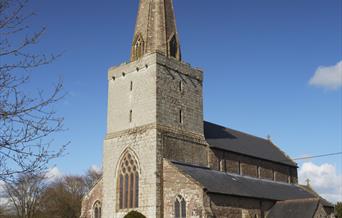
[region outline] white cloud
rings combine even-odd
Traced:
[[[94,172],[101,173],[102,172],[102,168],[96,165],[92,165],[90,168],[91,171],[96,171]]]
[[[302,184],[306,184],[306,180],[309,179],[311,187],[317,192],[324,198],[334,203],[338,201],[342,201],[342,175],[337,173],[335,165],[327,164],[317,165],[311,162],[307,162],[302,165],[299,170],[299,182]]]
[[[333,89],[331,90],[337,89],[342,86],[342,60],[335,65],[333,66],[320,66],[316,71],[313,77],[310,79],[309,84],[315,86],[322,87],[328,89]]]
[[[62,175],[62,174],[60,170],[56,167],[50,169],[49,170],[46,174],[46,178],[50,181],[53,181],[63,176]]]

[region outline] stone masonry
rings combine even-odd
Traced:
[[[104,169],[103,186],[103,217],[123,217],[128,211],[118,209],[117,175],[118,165],[124,152],[128,150],[135,154],[140,166],[141,174],[139,200],[139,211],[149,217],[160,217],[162,204],[162,192],[161,188],[162,162],[163,157],[200,165],[207,165],[208,147],[203,136],[202,87],[202,72],[192,68],[188,65],[166,57],[158,53],[154,53],[146,56],[137,61],[110,69],[108,76],[109,87],[108,120],[108,132],[104,144],[104,158],[103,165]]]
[[[131,55],[131,61],[136,61],[139,57],[136,56],[135,52],[137,40],[140,38],[143,46],[143,53],[146,54],[157,52],[165,56],[170,57],[170,43],[173,37],[175,38],[176,46],[176,53],[174,57],[179,60],[181,60],[181,55],[178,35],[176,27],[176,23],[175,18],[172,0],[152,0],[141,0],[140,3],[139,8],[134,37],[133,39]]]

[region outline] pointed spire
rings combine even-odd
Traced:
[[[173,6],[173,0],[140,0],[138,14],[134,36],[131,51],[131,61],[134,61],[140,58],[145,54],[157,52],[161,53],[168,57],[173,57],[181,61],[181,55],[178,35],[176,27],[176,24]]]

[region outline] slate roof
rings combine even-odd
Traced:
[[[221,149],[258,158],[292,166],[297,167],[297,164],[292,160],[283,152],[271,142],[268,140],[254,136],[235,130],[205,121],[204,124],[204,132],[206,140],[209,144],[211,148]]]
[[[198,182],[210,193],[222,194],[231,195],[254,198],[273,200],[284,200],[295,199],[314,198],[314,195],[306,191],[302,188],[296,185],[264,180],[243,176],[217,171],[207,168],[189,165],[177,162],[172,162],[180,171],[188,175]]]
[[[325,207],[329,207],[333,208],[335,206],[327,200],[322,197],[309,186],[305,185],[300,185],[301,187],[315,196],[320,199],[320,203]]]
[[[285,201],[281,202],[278,202],[273,206],[268,215],[267,218],[290,218],[288,217],[295,218],[313,218],[317,210],[319,203],[319,199],[315,198],[317,199],[294,200]]]

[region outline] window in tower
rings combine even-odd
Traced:
[[[177,40],[175,35],[174,34],[169,42],[169,53],[171,57],[177,58],[178,46]]]
[[[119,196],[119,209],[138,208],[139,206],[139,178],[138,165],[136,160],[133,155],[129,152],[127,152],[120,163],[119,179],[118,183],[119,187],[118,186]]]
[[[135,60],[139,59],[143,56],[144,52],[144,43],[143,39],[141,35],[138,35],[136,38],[134,46],[134,54]]]
[[[133,81],[131,81],[130,84],[130,91],[134,90],[133,89]]]
[[[129,122],[132,122],[133,116],[133,112],[134,111],[130,110],[129,115]]]
[[[182,125],[183,121],[183,112],[180,108],[179,113],[179,123],[181,123]]]
[[[186,218],[186,202],[184,198],[180,195],[179,194],[176,198],[174,205],[174,210],[175,218]]]
[[[179,91],[182,92],[183,90],[183,82],[181,81],[179,81]]]
[[[101,218],[101,203],[98,201],[96,201],[93,207],[93,217],[96,218]]]

